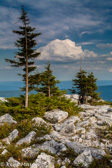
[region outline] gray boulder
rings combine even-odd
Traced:
[[[22,149],[22,156],[25,158],[30,157],[28,158],[33,158],[38,155],[39,151],[43,150],[41,151],[47,151],[52,154],[56,154],[58,155],[67,150],[66,146],[62,143],[59,143],[53,140],[50,141],[47,141],[40,145],[34,145],[30,147]]]
[[[54,129],[59,132],[60,132],[60,134],[64,135],[67,136],[65,135],[69,136],[73,135],[75,133],[75,129],[76,129],[74,124],[77,122],[81,121],[80,120],[78,117],[72,116],[70,117],[62,123],[59,123],[54,125]]]
[[[34,121],[34,123],[39,125],[42,124],[46,124],[47,126],[47,124],[42,118],[38,117],[34,117],[32,120],[33,123]]]
[[[69,149],[73,149],[75,153],[76,152],[78,154],[80,154],[86,150],[88,150],[86,151],[90,150],[92,155],[95,159],[100,159],[105,155],[106,155],[105,151],[101,149],[90,147],[86,147],[86,146],[81,144],[77,142],[67,142],[66,144]]]
[[[93,160],[93,156],[92,158],[91,151],[90,150],[86,150],[77,157],[76,158],[73,163],[74,165],[78,165],[81,164],[85,167],[88,167],[91,163]]]
[[[32,146],[22,149],[21,152],[23,158],[29,158],[33,159],[37,156],[39,152],[39,148],[38,145],[32,145]]]
[[[6,114],[0,117],[0,125],[4,125],[4,123],[12,124],[13,123],[17,124],[17,123],[14,119],[13,121],[13,117],[9,114]]]
[[[32,141],[32,139],[33,141],[36,135],[36,132],[35,131],[31,131],[27,136],[19,140],[16,144],[16,146],[21,145],[25,143],[26,144],[30,144]]]
[[[66,112],[61,110],[55,109],[57,110],[50,111],[45,113],[44,118],[48,120],[49,122],[54,123],[59,123],[66,119],[68,116],[68,112]]]
[[[36,160],[31,166],[30,168],[55,168],[54,164],[55,160],[54,157],[51,156],[45,153],[41,153],[40,156],[39,154]]]
[[[2,155],[4,155],[8,152],[7,149],[4,149],[1,154]]]
[[[20,166],[22,164],[20,162],[16,160],[12,157],[10,157],[6,163],[7,168],[8,167],[15,168]]]
[[[62,143],[57,142],[53,140],[49,141],[47,141],[43,143],[40,147],[40,150],[46,150],[50,153],[53,154],[57,154],[57,155],[61,153],[62,152],[66,151],[67,150],[66,146]]]
[[[7,144],[10,144],[10,142],[17,138],[17,137],[19,133],[20,132],[16,129],[15,129],[9,134],[10,135],[6,138],[2,140]]]

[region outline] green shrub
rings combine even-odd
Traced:
[[[11,132],[15,129],[16,125],[14,124],[9,125],[8,123],[4,123],[4,125],[1,125],[0,128],[0,139],[6,138],[9,134]]]
[[[97,129],[96,131],[99,138],[99,139],[103,140],[101,139],[105,139],[112,140],[112,126],[110,127],[107,126],[103,129]]]
[[[98,160],[94,160],[90,165],[89,168],[112,168],[112,162],[109,160],[111,159],[110,156],[104,156],[103,158]]]
[[[101,105],[112,105],[112,103],[107,101],[94,101],[89,103],[94,106]]]
[[[80,109],[76,104],[76,103],[70,101],[70,99],[68,100],[64,97],[50,97],[52,98],[47,97],[44,95],[40,93],[39,93],[35,95],[33,94],[29,96],[29,107],[25,109],[24,106],[24,96],[16,97],[8,98],[8,102],[5,102],[0,105],[0,115],[2,115],[8,113],[14,117],[17,121],[21,121],[23,119],[30,119],[34,117],[35,116],[43,117],[46,111],[48,111],[54,109],[60,109],[68,112],[69,114],[69,116],[78,114],[79,111],[81,111],[81,107]]]

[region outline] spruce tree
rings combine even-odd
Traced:
[[[99,89],[98,88],[96,84],[97,78],[95,78],[93,73],[92,71],[89,75],[88,73],[88,89],[87,87],[88,92],[88,96],[91,96],[92,101],[95,100],[99,100],[100,98],[99,97],[100,93],[95,92]]]
[[[45,71],[40,74],[40,83],[37,83],[41,85],[35,89],[36,91],[44,93],[47,97],[56,96],[60,96],[58,95],[63,94],[63,91],[60,91],[58,87],[55,85],[61,82],[58,80],[57,81],[55,76],[53,76],[53,73],[51,69],[50,63],[49,62],[45,68]],[[35,83],[36,85],[36,82]]]
[[[86,94],[86,87],[87,83],[86,85],[87,82],[86,73],[88,73],[83,70],[81,68],[80,71],[76,74],[76,78],[72,80],[73,84],[73,86],[71,92],[74,93],[78,93],[79,95],[79,101],[80,103],[84,103],[85,98]]]
[[[23,78],[24,83],[25,81],[25,93],[26,91],[25,98],[25,108],[29,107],[28,106],[28,87],[29,83],[28,79],[29,73],[33,72],[36,68],[36,66],[34,66],[35,61],[33,60],[38,57],[40,53],[35,52],[35,50],[34,48],[37,44],[35,38],[41,34],[39,33],[34,33],[35,28],[32,28],[30,25],[30,21],[25,10],[23,6],[22,5],[22,10],[21,15],[19,19],[22,23],[22,26],[19,26],[19,30],[14,30],[13,32],[17,34],[20,38],[15,42],[16,47],[20,50],[16,53],[16,56],[14,60],[6,59],[6,61],[11,63],[12,66],[17,67],[22,67],[24,73],[22,74],[18,74],[21,75]]]
[[[76,75],[76,78],[72,80],[73,82],[73,86],[71,90],[71,93],[78,93],[79,95],[79,103],[84,104],[82,103],[87,103],[88,101],[88,96],[91,96],[92,101],[94,99],[98,100],[99,98],[99,93],[96,93],[97,88],[98,90],[96,83],[97,79],[94,77],[93,73],[91,73],[87,75],[87,72],[81,69],[80,70]]]

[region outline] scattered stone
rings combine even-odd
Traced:
[[[62,143],[57,142],[53,140],[49,141],[47,141],[43,143],[40,147],[40,150],[46,150],[50,153],[53,154],[57,154],[58,155],[67,150],[66,146]]]
[[[66,158],[62,161],[62,165],[69,164],[70,164],[71,161],[67,158]]]
[[[78,103],[79,97],[79,95],[78,94],[66,95],[68,94],[65,95],[66,99],[71,99],[72,102]]]
[[[90,150],[92,155],[95,159],[100,159],[105,155],[106,155],[105,151],[101,149],[94,148],[90,147],[86,147],[86,146],[76,142],[68,142],[65,144],[69,147],[68,148],[75,150],[73,151],[76,152],[78,154],[80,154],[86,150]]]
[[[77,157],[76,158],[73,163],[75,165],[77,165],[82,164],[84,167],[88,167],[89,165],[89,163],[90,165],[93,160],[93,156],[92,158],[91,151],[90,150],[86,150]]]
[[[13,121],[13,117],[9,114],[6,114],[0,117],[0,125],[4,125],[4,123],[12,124],[13,123],[17,124],[17,123],[14,119]]]
[[[31,122],[34,122],[34,125],[32,124],[32,130],[35,128],[33,126],[37,126],[37,130],[40,125],[52,126],[52,130],[51,130],[50,134],[45,135],[40,137],[36,137],[36,131],[31,131],[27,136],[19,140],[16,144],[16,146],[23,144],[30,144],[35,138],[35,144],[29,147],[25,148],[21,150],[21,154],[23,158],[29,158],[34,160],[37,157],[36,161],[31,165],[31,168],[36,168],[40,167],[44,168],[50,168],[49,164],[53,168],[55,161],[53,157],[44,153],[39,152],[47,152],[57,156],[58,158],[57,162],[61,168],[66,168],[66,165],[70,165],[70,160],[67,158],[59,159],[59,156],[67,150],[73,150],[79,156],[74,160],[73,164],[76,165],[80,164],[80,163],[84,165],[84,167],[88,167],[91,162],[95,159],[100,159],[106,154],[105,151],[108,151],[111,156],[112,152],[112,142],[110,138],[112,133],[111,129],[106,131],[106,136],[100,140],[99,133],[97,130],[106,129],[107,126],[112,126],[112,108],[108,105],[98,106],[94,106],[84,104],[79,106],[83,108],[83,112],[80,112],[79,117],[73,116],[67,118],[69,113],[58,109],[52,111],[46,112],[44,118],[50,122],[49,124],[41,118],[37,117],[33,118]],[[5,155],[8,151],[7,150],[7,146],[3,146],[4,140],[8,145],[12,141],[17,138],[19,131],[16,129],[11,132],[7,138],[3,139],[0,143],[1,155]],[[14,123],[18,123],[12,119],[14,118],[8,114],[6,114],[0,117],[0,125],[3,125],[5,123],[10,123],[8,124]],[[20,163],[12,158],[9,158],[8,162],[10,163],[10,159],[16,163],[16,166],[11,165],[10,167],[18,167],[18,163],[20,166]],[[71,101],[76,101],[77,97],[76,95],[68,95],[67,98],[71,98]]]
[[[7,144],[10,144],[10,142],[17,138],[17,137],[19,133],[20,132],[16,129],[15,129],[9,134],[10,135],[6,138],[2,140]]]
[[[12,157],[10,157],[7,162],[7,164],[6,162],[7,167],[15,168],[20,166],[22,164],[20,162],[16,160]]]
[[[52,123],[59,123],[66,119],[68,116],[68,112],[63,111],[61,110],[55,109],[57,110],[50,111],[45,113],[44,118],[51,122]]]
[[[28,158],[33,158],[38,155],[39,151],[43,150],[41,151],[47,151],[52,154],[56,154],[59,155],[63,152],[67,150],[66,146],[62,143],[59,143],[53,140],[49,141],[47,141],[42,144],[37,145],[33,145],[30,147],[23,149],[22,150],[22,156],[25,158],[30,157]]]
[[[82,128],[89,126],[90,124],[90,122],[88,121],[84,121],[80,123],[76,123],[78,124],[75,126],[80,127],[84,127]]]
[[[34,117],[32,120],[33,123],[34,121],[34,123],[39,125],[42,124],[46,124],[47,126],[47,124],[42,118],[38,117]]]
[[[60,132],[61,135],[70,136],[74,135],[76,128],[75,127],[75,123],[79,122],[80,120],[78,117],[72,116],[70,117],[62,123],[59,123],[54,125],[54,129],[59,132]]]
[[[90,130],[90,131],[86,133],[85,139],[92,140],[96,140],[98,138],[94,130]]]
[[[4,155],[8,152],[7,149],[4,149],[2,153],[0,154],[3,155]]]
[[[35,131],[31,131],[25,138],[23,138],[16,143],[17,147],[19,145],[21,145],[25,143],[26,144],[30,144],[32,141],[32,139],[33,141],[36,135],[36,132]]]
[[[38,145],[33,145],[30,147],[28,147],[21,150],[22,157],[25,158],[29,158],[33,159],[37,156],[39,152],[39,148]]]
[[[97,120],[97,125],[101,126],[105,126],[106,122],[99,120],[98,122]]]
[[[36,160],[31,166],[30,168],[55,168],[54,164],[55,160],[54,157],[51,156],[46,154],[47,153],[42,153],[39,155],[38,156]]]
[[[39,141],[43,140],[48,141],[52,140],[51,135],[47,135],[49,134],[45,135],[41,137],[37,137],[36,140],[36,141],[41,140]]]

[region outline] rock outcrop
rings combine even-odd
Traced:
[[[11,123],[17,124],[17,123],[14,119],[13,121],[13,117],[9,114],[6,114],[0,117],[0,125],[3,125],[4,123],[13,124]]]
[[[54,157],[51,156],[45,153],[40,153],[42,154],[38,155],[37,159],[35,161],[31,166],[30,168],[55,168],[54,163],[55,160]]]
[[[70,164],[74,167],[81,164],[85,167],[89,167],[89,166],[94,159],[101,159],[105,155],[107,150],[111,155],[112,151],[112,139],[107,137],[111,137],[112,131],[109,132],[109,129],[106,130],[106,128],[111,128],[112,124],[112,109],[109,105],[99,106],[81,105],[79,106],[84,109],[76,116],[72,116],[68,117],[68,112],[63,111],[59,109],[44,113],[44,119],[36,117],[31,120],[30,125],[32,122],[32,130],[26,135],[28,136],[22,137],[18,142],[16,139],[20,133],[16,128],[9,135],[9,136],[0,140],[0,147],[1,155],[3,156],[10,152],[8,146],[12,144],[12,141],[15,141],[15,144],[13,143],[17,149],[20,147],[21,158],[27,162],[28,159],[33,160],[32,165],[31,163],[30,168],[55,168],[55,164],[59,165],[62,168],[68,168]],[[2,125],[6,122],[10,124],[12,123],[17,124],[17,123],[10,114],[6,114],[0,117],[0,125]],[[21,162],[19,159],[17,160],[13,156],[7,159],[7,164],[17,167],[21,166]],[[41,128],[40,125],[43,125],[45,129],[50,125],[52,128],[50,133],[43,134],[41,135],[37,134],[38,130]],[[105,130],[107,135],[102,138],[99,132]],[[71,153],[69,157],[69,152],[72,152],[73,156],[71,160]],[[38,124],[37,128],[35,124]],[[6,145],[4,145],[4,141]],[[24,147],[22,146],[24,143]],[[47,121],[43,120],[46,119]]]
[[[44,116],[45,119],[52,123],[57,123],[58,122],[59,123],[66,119],[68,116],[68,112],[67,112],[60,110],[54,110],[52,111],[46,112]]]
[[[27,136],[19,140],[16,144],[16,146],[24,144],[30,144],[32,141],[32,139],[33,141],[36,135],[36,132],[35,131],[31,131]]]

